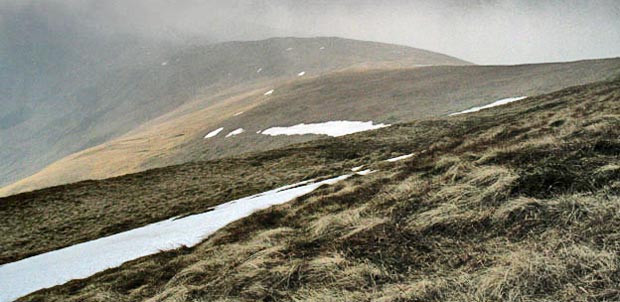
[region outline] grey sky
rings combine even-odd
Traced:
[[[240,1],[157,0],[31,0],[0,0],[0,8],[33,5],[42,6],[45,2],[49,8],[42,9],[52,20],[57,15],[49,7],[60,5],[65,13],[61,18],[74,17],[85,26],[109,33],[133,33],[161,39],[179,37],[204,37],[217,41],[267,38],[271,36],[333,36],[402,44],[445,53],[481,64],[503,64],[558,61],[620,56],[620,0],[583,1],[575,0],[522,1],[514,0],[456,0],[434,1],[425,0],[397,1],[345,1],[252,0]]]

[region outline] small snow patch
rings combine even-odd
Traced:
[[[526,96],[520,96],[522,97],[517,97],[502,99],[494,102],[490,104],[484,106],[476,107],[463,111],[451,114],[449,115],[452,116],[464,114],[475,112],[477,112],[481,110],[499,106],[508,104],[514,102],[526,99],[528,97]]]
[[[262,133],[262,130],[260,130],[255,133],[260,134]]]
[[[376,172],[376,171],[368,169],[366,170],[355,173],[358,175],[363,176],[371,174]]]
[[[264,68],[259,68],[257,71],[257,73],[261,73],[263,69]]]
[[[263,94],[266,96],[272,95],[274,92],[273,88],[272,90],[269,91]]]
[[[303,71],[297,74],[299,75],[297,76],[301,77],[305,75],[306,73],[307,72]]]
[[[220,132],[224,130],[224,128],[221,128],[217,129],[211,132],[204,137],[206,139],[211,138],[217,136]]]
[[[238,128],[240,129],[237,129],[231,132],[227,135],[226,134],[226,138],[227,138],[231,137],[236,136],[245,132],[246,131],[242,128]]]
[[[167,61],[163,62],[162,61],[161,66],[166,66],[170,63]]]
[[[286,51],[291,51],[295,48],[287,48]]]
[[[414,156],[414,154],[407,154],[409,155],[405,155],[393,158],[386,160],[388,162],[396,162],[410,158]]]
[[[324,47],[320,47],[320,50],[325,50],[325,47],[323,46]]]
[[[371,121],[367,122],[353,121],[329,121],[329,122],[309,124],[304,124],[304,123],[288,127],[274,127],[264,130],[262,134],[271,136],[286,135],[303,135],[307,134],[326,135],[334,137],[337,137],[359,132],[367,131],[387,127],[390,125],[382,124],[375,124]]]
[[[238,116],[243,114],[244,112],[243,111],[241,112],[236,113],[232,116]]]
[[[355,167],[350,170],[353,172],[357,172],[361,170],[364,166],[365,165],[360,165],[362,166]]]

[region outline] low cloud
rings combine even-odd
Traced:
[[[482,64],[503,64],[573,60],[591,58],[620,56],[620,3],[616,0],[583,1],[573,0],[527,1],[508,0],[384,1],[321,1],[263,0],[230,1],[166,0],[108,0],[104,1],[86,0],[2,0],[0,9],[20,7],[55,7],[63,11],[61,18],[75,18],[76,24],[108,33],[134,34],[156,39],[203,38],[214,41],[259,39],[275,36],[335,36],[402,44],[441,52]],[[50,13],[46,18],[53,19],[57,10],[41,9],[42,14]]]

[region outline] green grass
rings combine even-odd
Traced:
[[[420,121],[341,138],[317,141],[248,157],[257,164],[271,161],[283,165],[282,173],[311,169],[312,173],[299,172],[299,178],[338,174],[353,166],[365,164],[380,171],[365,177],[357,176],[333,186],[327,186],[287,204],[271,208],[229,225],[194,248],[181,249],[139,259],[84,280],[79,280],[25,297],[23,301],[439,301],[620,301],[620,157],[620,80],[571,88],[471,115]],[[415,157],[394,164],[384,163],[383,159],[416,151]],[[135,175],[106,181],[129,181],[145,184]],[[63,196],[70,196],[80,184],[61,188]],[[221,163],[217,161],[188,165],[207,167]],[[176,171],[189,166],[179,166],[156,171]],[[94,188],[103,181],[82,184]],[[23,196],[49,195],[42,191]],[[116,189],[122,191],[128,185],[119,183]],[[11,211],[21,211],[17,204]]]

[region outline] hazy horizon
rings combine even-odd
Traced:
[[[55,0],[33,1],[0,0],[0,8],[9,15],[16,10],[30,9],[33,17],[53,25],[77,26],[105,34],[130,34],[158,40],[180,39],[189,40],[207,40],[215,42],[238,40],[257,40],[271,37],[294,36],[300,37],[329,36],[399,44],[440,52],[479,64],[512,64],[567,61],[620,56],[620,3],[610,0],[592,1],[545,1],[489,0],[467,1],[460,0],[432,1],[315,1],[308,3],[286,0],[269,1],[261,0],[238,1],[222,4],[215,1],[125,0],[96,1],[92,0]]]

